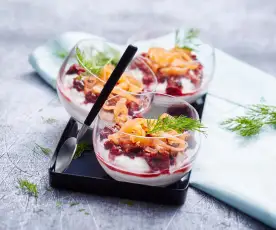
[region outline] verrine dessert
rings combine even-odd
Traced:
[[[210,45],[204,44],[198,39],[199,31],[196,29],[191,29],[187,30],[178,30],[174,33],[161,36],[160,32],[156,33],[154,31],[148,32],[144,32],[128,40],[133,43],[136,41],[140,51],[141,63],[138,59],[136,63],[141,68],[149,66],[156,75],[158,83],[156,90],[157,93],[171,95],[184,98],[187,102],[193,102],[207,91],[207,87],[213,76],[214,66],[214,50]],[[147,77],[143,77],[143,82],[148,82]]]
[[[116,180],[154,186],[165,186],[173,183],[179,180],[190,172],[194,160],[200,144],[200,134],[205,129],[198,119],[198,115],[195,109],[184,100],[166,95],[170,98],[170,102],[162,101],[155,97],[151,104],[151,99],[144,97],[143,109],[129,113],[124,98],[116,97],[112,98],[113,110],[109,110],[104,106],[98,117],[93,133],[93,140],[94,150],[98,160],[101,165],[108,174]],[[108,107],[110,102],[107,102]]]
[[[73,49],[61,67],[57,84],[58,93],[61,101],[69,114],[77,120],[82,122],[97,99],[104,85],[113,71],[120,57],[120,52],[118,48],[115,48],[106,42],[99,40],[85,40],[79,42]],[[137,109],[140,105],[140,98],[156,89],[157,81],[155,75],[149,67],[141,69],[135,62],[143,62],[140,57],[136,57],[131,64],[131,67],[126,70],[119,80],[110,97],[112,97],[117,95],[126,99],[127,105],[130,110]],[[144,84],[142,79],[146,76],[149,80],[148,84]]]

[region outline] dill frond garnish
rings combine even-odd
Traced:
[[[192,119],[185,116],[181,115],[182,116],[174,117],[169,116],[161,118],[160,116],[157,120],[149,119],[147,119],[147,125],[148,129],[147,134],[150,134],[162,132],[166,132],[174,130],[178,132],[178,133],[182,133],[185,131],[197,131],[203,133],[205,133],[205,129],[204,125],[201,124],[199,120]]]
[[[184,49],[191,51],[195,50],[195,47],[199,45],[200,44],[196,44],[194,40],[197,39],[200,33],[199,29],[191,28],[186,32],[184,37],[183,38],[183,34],[181,34],[180,30],[176,30],[175,35],[175,47],[181,48]]]
[[[83,67],[91,74],[93,74],[98,75],[103,67],[107,64],[111,63],[109,64],[117,65],[118,61],[119,61],[120,55],[119,51],[116,50],[110,47],[106,48],[104,52],[102,52],[98,51],[96,54],[92,55],[87,55],[87,53],[83,51],[81,51],[77,46],[76,51],[76,55],[78,63]]]
[[[192,29],[189,29],[186,36],[186,40],[191,41],[199,36],[200,32],[200,30],[195,28],[190,28]]]
[[[268,125],[275,126],[276,124],[276,106],[272,106],[261,104],[256,104],[249,106],[245,116],[240,116],[233,118],[228,119],[222,122],[221,125],[225,127],[227,129],[240,135],[245,137],[248,136],[253,136],[259,134],[264,125]]]

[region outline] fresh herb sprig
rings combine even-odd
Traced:
[[[87,142],[83,142],[78,144],[77,143],[77,148],[75,153],[74,158],[75,159],[79,158],[85,150],[90,150],[91,148]]]
[[[114,65],[117,65],[118,61],[119,61],[120,53],[116,50],[110,47],[108,48],[103,52],[98,51],[95,55],[88,56],[86,52],[82,51],[77,47],[76,50],[76,55],[78,63],[82,66],[90,73],[98,75],[101,71],[101,70],[105,65],[110,63]]]
[[[57,201],[56,204],[56,205],[57,208],[61,208],[62,206],[62,202],[61,201]]]
[[[121,200],[120,203],[125,204],[129,206],[133,206],[134,205],[134,201],[125,199],[126,200]]]
[[[49,124],[53,124],[53,123],[57,122],[57,119],[53,118],[47,118],[41,117],[43,121],[43,123]]]
[[[50,148],[43,147],[40,145],[36,143],[35,142],[36,148],[37,148],[41,150],[45,155],[48,155],[52,152]]]
[[[79,202],[71,202],[70,205],[70,207],[76,206],[80,204]]]
[[[240,116],[228,119],[222,122],[221,125],[227,129],[240,135],[245,137],[252,136],[259,134],[264,125],[276,126],[276,106],[272,106],[261,104],[255,104],[250,106],[249,106],[245,116]]]
[[[61,51],[56,51],[55,54],[56,56],[62,59],[63,59],[68,56],[69,53],[67,51],[63,50]]]
[[[82,212],[86,215],[90,215],[90,213],[88,211],[87,213],[85,209],[79,209],[78,212]]]
[[[37,185],[28,181],[28,180],[19,179],[18,181],[19,187],[22,190],[26,192],[30,195],[35,197],[36,199],[38,196]]]
[[[191,43],[192,41],[192,40],[198,37],[200,33],[200,30],[196,28],[193,28],[189,29],[186,36],[186,40],[190,41]]]
[[[194,42],[194,40],[199,37],[200,31],[199,29],[192,28],[188,30],[184,38],[182,38],[182,35],[179,30],[176,30],[175,35],[175,46],[179,48],[185,49],[191,51],[195,50],[194,46],[198,46],[199,45]]]
[[[147,119],[147,125],[148,129],[147,134],[150,134],[162,132],[166,132],[174,130],[178,132],[178,133],[182,133],[185,131],[197,131],[205,134],[205,128],[203,124],[201,124],[199,120],[192,119],[182,115],[181,116],[173,117],[169,116],[165,117],[160,117],[156,120],[151,119]]]

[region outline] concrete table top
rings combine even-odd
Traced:
[[[43,154],[36,144],[49,148],[53,151],[69,117],[60,104],[55,92],[34,74],[27,60],[27,56],[34,48],[57,34],[67,31],[84,31],[104,36],[113,41],[123,43],[129,36],[142,30],[155,28],[166,29],[183,25],[199,27],[204,37],[217,47],[247,62],[272,74],[276,73],[275,57],[276,53],[276,3],[272,0],[239,0],[226,1],[214,0],[207,1],[199,0],[188,1],[180,0],[135,0],[129,1],[125,0],[109,1],[84,0],[72,1],[67,0],[51,1],[12,0],[0,2],[0,67],[1,71],[0,98],[0,208],[0,229],[104,229],[118,229],[122,230],[133,229],[162,229],[166,230],[189,229],[270,229],[259,222],[194,189],[189,189],[186,204],[180,207],[172,207],[134,201],[130,202],[119,199],[55,190],[49,187],[47,170],[50,157]],[[38,200],[28,196],[17,189],[18,179],[26,179],[37,184],[39,193]],[[53,118],[57,120],[50,122],[49,118]]]

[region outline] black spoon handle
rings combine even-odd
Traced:
[[[131,45],[129,45],[122,56],[114,70],[111,75],[107,81],[98,98],[89,113],[84,122],[85,125],[90,126],[99,112],[102,107],[118,81],[121,76],[124,72],[128,65],[130,63],[134,56],[137,51],[137,47],[135,47]]]

